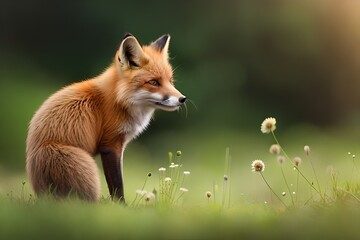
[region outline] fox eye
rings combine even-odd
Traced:
[[[151,80],[147,82],[152,85],[157,87],[161,85],[160,84],[157,80]]]

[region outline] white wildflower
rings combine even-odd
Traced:
[[[269,118],[267,118],[262,122],[261,127],[261,132],[264,133],[269,133],[275,131],[276,127],[276,119],[271,117]]]
[[[305,145],[304,147],[304,151],[308,156],[310,152],[310,147],[307,145]]]
[[[285,161],[285,157],[283,156],[278,156],[278,158],[277,159],[280,164],[283,164]]]
[[[275,154],[276,155],[280,153],[281,149],[279,145],[277,144],[273,144],[273,146],[272,144],[269,150],[269,151],[271,154]]]
[[[147,192],[144,197],[144,200],[148,203],[150,203],[154,201],[155,199],[155,194],[151,192]]]
[[[265,165],[263,161],[259,160],[254,160],[251,165],[253,173],[254,172],[260,172],[264,171],[265,167]]]
[[[293,160],[297,168],[300,164],[301,164],[302,160],[300,157],[295,157]]]

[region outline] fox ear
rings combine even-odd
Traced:
[[[165,34],[153,42],[151,45],[153,48],[161,52],[166,60],[168,59],[168,53],[170,40],[170,36],[169,34]]]
[[[130,34],[126,34],[120,46],[119,52],[118,55],[118,60],[124,65],[122,66],[131,67],[139,67],[145,64],[147,59],[142,49],[142,48],[137,40],[134,36]]]

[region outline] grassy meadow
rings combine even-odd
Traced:
[[[360,1],[351,0],[231,1],[57,1],[43,1],[33,0],[20,2],[1,0],[0,78],[0,239],[257,239],[359,239],[360,213],[360,70]],[[126,31],[132,33],[143,46],[167,33],[171,34],[170,57],[177,89],[187,96],[189,104],[179,112],[167,112],[157,111],[150,127],[127,147],[124,154],[124,181],[126,205],[121,205],[110,200],[99,157],[95,158],[101,175],[102,197],[98,203],[83,202],[73,198],[57,201],[49,197],[38,199],[33,193],[25,171],[25,146],[28,124],[37,109],[51,94],[69,84],[97,76],[112,62]],[[260,126],[265,117],[276,117],[276,135],[261,133]],[[307,144],[311,150],[303,151]]]
[[[269,153],[269,147],[275,142],[271,134],[262,134],[258,128],[252,133],[245,134],[224,131],[213,133],[184,133],[181,156],[177,156],[176,150],[172,150],[172,160],[169,160],[168,151],[164,151],[162,155],[154,156],[141,143],[134,141],[126,150],[124,163],[126,206],[114,203],[109,199],[105,180],[102,175],[102,186],[103,196],[99,203],[88,203],[73,199],[57,201],[51,198],[37,199],[33,194],[24,173],[15,174],[1,171],[0,198],[0,239],[38,239],[43,238],[64,239],[78,238],[95,239],[134,239],[138,238],[163,239],[205,239],[238,238],[257,239],[261,237],[302,239],[337,238],[356,239],[357,232],[360,199],[360,167],[356,155],[356,132],[348,130],[323,132],[308,128],[289,129],[285,134],[279,125],[275,132],[278,140],[290,158],[280,165],[275,154]],[[271,188],[266,185],[259,172],[251,172],[251,162],[256,159],[261,159],[265,165],[265,169],[262,173]],[[165,178],[171,176],[174,185],[172,201],[167,201],[160,195],[166,191]],[[291,161],[295,155],[303,160],[298,167],[307,180],[297,174]],[[152,192],[156,188],[156,199],[140,195],[139,190]],[[311,147],[309,157],[303,150],[305,143]],[[196,147],[186,142],[188,138],[197,143]],[[171,136],[164,134],[154,139],[163,139]],[[286,178],[287,185],[281,172],[281,167]],[[189,191],[179,191],[181,186]],[[320,185],[321,195],[317,192]],[[170,167],[172,161],[176,167]],[[315,175],[311,163],[314,165]]]

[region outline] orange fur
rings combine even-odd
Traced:
[[[173,85],[172,70],[167,58],[167,49],[161,50],[155,48],[151,45],[139,47],[135,38],[130,35],[125,38],[110,67],[98,77],[70,85],[60,90],[48,98],[35,114],[30,123],[27,140],[26,157],[26,170],[34,190],[39,195],[50,193],[57,197],[65,197],[73,193],[83,199],[96,202],[100,195],[100,185],[98,169],[93,157],[100,152],[110,193],[114,197],[123,201],[122,176],[122,157],[124,149],[128,143],[146,128],[155,109],[176,110],[180,104],[175,104],[156,99],[160,96],[170,96],[174,99],[184,97]],[[151,79],[156,79],[160,83],[158,87],[148,84]],[[169,36],[166,41],[168,46]],[[162,46],[160,41],[157,46]],[[135,48],[136,52],[131,48]]]

